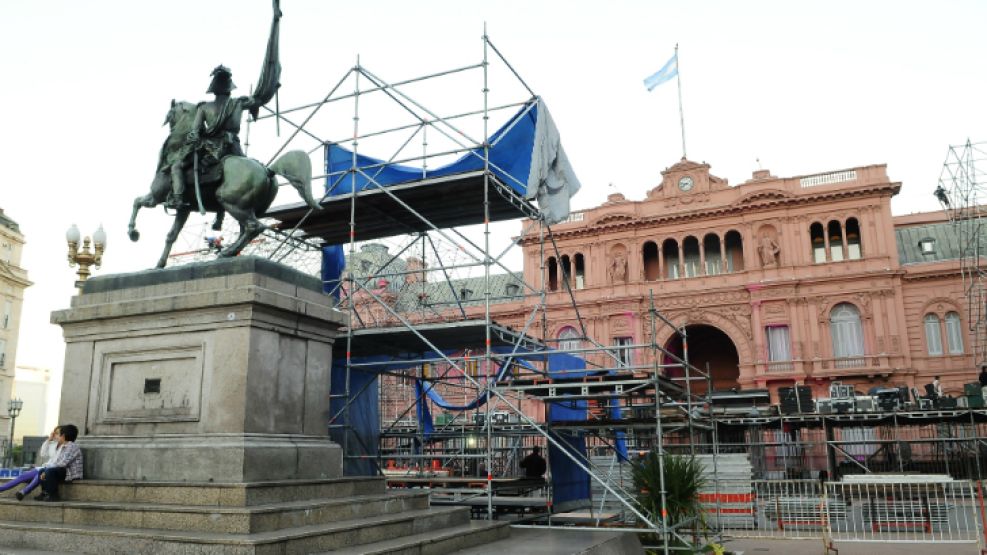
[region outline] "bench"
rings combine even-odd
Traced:
[[[793,496],[767,498],[764,507],[766,518],[777,523],[779,530],[784,530],[786,526],[823,526],[834,520],[846,520],[848,511],[847,504],[844,500],[837,498],[823,500],[818,497]]]
[[[948,524],[949,506],[945,503],[929,500],[923,497],[908,499],[868,499],[863,506],[863,521],[871,525],[872,530],[876,532],[883,528],[921,528],[927,533],[932,533],[934,527]]]

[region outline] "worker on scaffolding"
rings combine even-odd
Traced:
[[[530,478],[543,478],[544,474],[546,473],[547,467],[545,459],[540,454],[540,447],[535,446],[530,454],[519,462],[519,467],[525,470],[525,477]]]

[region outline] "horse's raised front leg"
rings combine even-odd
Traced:
[[[175,215],[173,225],[166,238],[166,243],[164,249],[156,267],[159,268],[164,268],[173,245],[186,222],[190,214],[190,207],[184,206],[177,211]]]
[[[136,228],[136,218],[140,208],[152,208],[161,203],[170,190],[170,178],[166,173],[158,172],[153,179],[149,193],[134,200],[132,213],[128,228],[128,235],[132,241],[137,241],[140,235]]]
[[[137,242],[140,237],[140,233],[136,229],[136,219],[138,212],[142,207],[149,208],[156,205],[153,195],[149,193],[150,194],[135,198],[133,205],[133,209],[128,228],[128,234],[131,240]]]

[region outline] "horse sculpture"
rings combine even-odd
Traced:
[[[234,257],[266,227],[258,220],[272,204],[278,190],[275,175],[285,178],[296,189],[307,205],[316,209],[320,208],[310,193],[311,173],[311,162],[305,151],[288,151],[267,168],[255,159],[239,156],[226,156],[219,163],[222,167],[222,179],[211,183],[200,183],[202,208],[216,214],[212,229],[220,230],[225,213],[232,215],[241,226],[237,240],[219,252],[220,257]],[[182,148],[185,138],[192,127],[196,109],[195,104],[173,101],[165,121],[170,127],[169,137],[162,148],[162,159]],[[170,174],[159,171],[152,182],[150,192],[135,199],[128,230],[131,241],[139,240],[140,235],[136,228],[136,216],[141,207],[152,208],[164,202],[172,189]],[[199,206],[193,179],[188,179],[184,194],[185,204],[175,212],[173,225],[166,238],[166,244],[156,267],[161,269],[165,266],[172,247],[194,206]]]

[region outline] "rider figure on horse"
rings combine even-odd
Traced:
[[[278,55],[279,20],[282,14],[275,0],[273,20],[264,62],[256,88],[250,96],[231,97],[231,93],[236,87],[233,82],[231,70],[223,65],[218,66],[211,72],[212,80],[207,92],[214,95],[214,100],[198,103],[193,126],[181,148],[169,154],[164,146],[159,161],[158,172],[171,174],[172,192],[165,203],[167,207],[177,209],[188,203],[183,199],[186,187],[185,172],[189,167],[203,175],[210,168],[216,168],[224,157],[232,155],[243,156],[239,138],[242,115],[246,109],[256,121],[259,109],[273,98],[279,87],[280,67]]]

